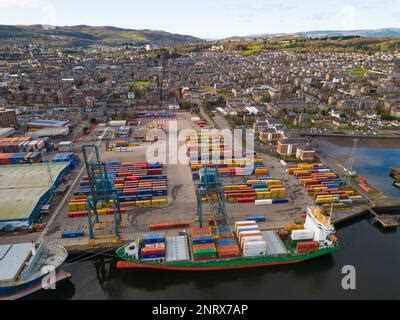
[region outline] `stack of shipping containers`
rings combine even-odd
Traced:
[[[262,256],[266,255],[266,247],[267,245],[265,240],[263,237],[259,227],[255,221],[240,221],[235,223],[235,229],[237,237],[241,247],[242,251],[244,257],[253,257]]]
[[[168,204],[167,176],[163,174],[163,165],[158,163],[149,163],[145,162],[135,163],[125,162],[127,163],[113,162],[108,164],[108,170],[114,182],[114,188],[118,195],[121,208],[135,207],[163,206]],[[90,187],[88,177],[84,177],[74,195],[71,201],[72,207],[70,205],[70,217],[78,217],[85,214],[81,211],[86,210],[86,200],[88,195],[90,195]],[[112,209],[113,203],[103,204],[101,214],[109,214],[107,209]],[[75,211],[71,208],[80,209]]]
[[[211,227],[206,227],[202,228],[192,228],[191,231],[192,246],[194,258],[195,261],[200,261],[213,260],[217,258],[217,250],[215,240]]]
[[[153,234],[145,234],[143,237],[141,242],[140,257],[142,261],[152,261],[156,260],[160,261],[164,261],[166,257],[166,242],[165,235],[160,233],[161,234],[157,234],[151,233]]]
[[[344,185],[344,181],[328,168],[325,167],[321,164],[301,164],[299,165],[289,166],[287,172],[291,175],[297,177],[299,181],[307,190],[308,195],[313,196],[317,205],[322,206],[329,206],[332,204],[336,207],[343,207],[347,205],[351,205],[364,203],[369,200],[357,194],[352,190],[339,190]]]

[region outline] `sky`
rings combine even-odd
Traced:
[[[376,29],[386,27],[400,27],[400,0],[244,0],[87,0],[0,0],[0,24],[14,25],[19,24],[38,24],[62,26],[67,25],[76,25],[113,26],[125,28],[162,30],[175,33],[187,34],[206,39],[214,39],[235,36],[274,33],[287,33],[316,30],[331,30]]]

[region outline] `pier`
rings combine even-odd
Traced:
[[[369,210],[376,220],[383,228],[388,229],[397,228],[400,224],[400,206],[393,206],[389,207],[380,207],[372,208]]]

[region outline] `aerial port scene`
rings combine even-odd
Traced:
[[[266,1],[157,1],[139,4],[135,1],[96,1],[96,7],[73,0],[0,1],[0,203],[0,300],[42,301],[47,300],[126,300],[135,301],[194,300],[395,300],[400,298],[397,276],[400,265],[400,41],[398,1],[332,1],[328,2]],[[157,307],[149,315],[173,315],[183,318],[194,310]],[[239,305],[230,312],[245,316],[249,306]]]

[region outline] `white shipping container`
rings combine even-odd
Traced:
[[[251,256],[256,256],[265,255],[267,251],[266,252],[266,248],[267,246],[265,241],[260,241],[256,242],[250,242],[246,243],[245,247],[243,248],[243,252],[244,256],[248,257]]]
[[[186,261],[190,260],[188,245],[187,237],[185,236],[178,236],[180,237],[175,237],[167,238],[166,241],[166,260],[174,262],[175,261]]]
[[[257,228],[257,230],[260,230],[257,224],[255,224],[251,226],[241,226],[237,227],[236,232],[237,233],[239,234],[240,232],[247,231],[254,231],[253,229]]]
[[[242,239],[241,243],[241,247],[243,248],[246,242],[247,244],[247,242],[262,241],[263,239],[263,237],[261,236],[252,236],[250,237],[246,237]]]
[[[266,248],[266,244],[267,245],[265,240],[262,240],[258,241],[253,241],[245,242],[244,247],[244,249],[249,249],[253,248],[264,247]],[[261,237],[262,239],[262,236]]]
[[[255,221],[239,221],[235,223],[235,228],[237,228],[239,226],[243,225],[247,225],[251,223],[253,224],[257,224],[257,222]]]
[[[45,144],[44,146],[44,141],[43,140],[39,140],[38,145],[39,150],[42,150],[40,149],[44,148]]]
[[[265,199],[261,200],[256,200],[255,203],[256,206],[268,205],[272,205],[273,203],[272,199]]]
[[[239,239],[240,244],[241,243],[242,239],[249,236],[257,236],[262,235],[260,231],[256,232],[252,231],[245,231],[241,233],[240,233],[238,237]]]
[[[305,229],[303,230],[293,230],[291,234],[291,239],[296,241],[299,240],[310,240],[314,238],[314,232],[313,230],[309,230]]]
[[[156,243],[152,244],[147,244],[143,247],[148,248],[165,248],[165,243]]]
[[[109,126],[114,127],[120,127],[125,126],[127,125],[127,121],[110,121],[109,124]]]

